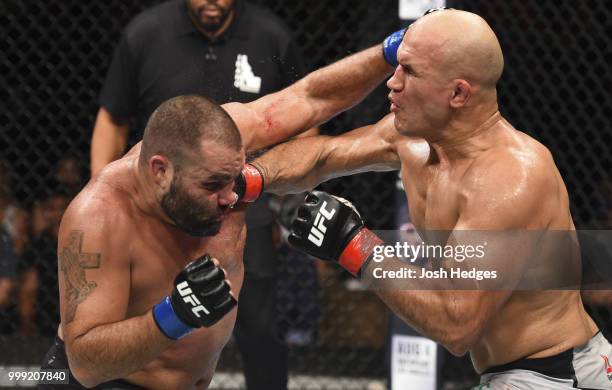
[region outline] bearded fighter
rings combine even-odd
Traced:
[[[201,96],[181,96],[165,102],[150,116],[142,141],[122,158],[110,164],[94,177],[72,202],[64,214],[59,233],[58,256],[61,320],[55,343],[45,357],[42,369],[70,369],[70,384],[61,388],[105,388],[206,389],[211,381],[221,350],[230,337],[236,317],[235,307],[243,279],[242,257],[245,240],[244,205],[236,205],[235,181],[244,165],[245,153],[276,143],[321,123],[358,102],[391,72],[380,45],[363,51],[313,73],[284,90],[247,104],[230,103],[221,107]],[[243,188],[240,194],[246,202],[253,193],[252,188]]]

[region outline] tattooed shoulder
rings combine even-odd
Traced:
[[[93,281],[87,281],[85,271],[87,269],[96,269],[100,267],[101,253],[85,253],[82,251],[83,231],[72,230],[69,234],[67,242],[59,251],[58,258],[60,271],[63,275],[65,288],[65,311],[64,319],[67,324],[73,321],[77,307],[82,302],[90,295],[98,285]]]

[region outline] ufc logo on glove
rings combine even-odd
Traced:
[[[318,259],[336,261],[355,276],[359,273],[362,265],[373,252],[375,246],[381,244],[382,240],[366,228],[361,217],[353,205],[345,199],[320,191],[312,191],[307,194],[302,205],[298,207],[297,214],[292,224],[292,230],[288,240],[292,246]],[[325,240],[326,235],[331,238]]]
[[[192,311],[196,317],[200,318],[199,312],[202,311],[207,315],[211,314],[201,303],[198,299],[192,292],[191,288],[188,287],[188,281],[184,281],[176,286],[179,293],[183,299],[184,302],[191,304],[192,308]]]
[[[326,210],[327,203],[328,202],[324,201],[321,206],[315,218],[315,220],[307,239],[318,247],[322,245],[327,228],[324,224],[325,220],[331,220],[337,210],[333,209],[330,211]]]

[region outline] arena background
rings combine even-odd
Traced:
[[[612,77],[609,68],[612,63],[612,2],[603,0],[455,1],[448,5],[478,13],[490,22],[504,48],[506,67],[499,88],[502,113],[515,125],[550,148],[568,187],[574,219],[579,228],[606,228],[612,224],[612,192],[610,188],[612,161]],[[84,177],[88,176],[89,144],[97,107],[97,97],[122,27],[140,11],[160,2],[152,0],[60,1],[6,0],[0,1],[0,158],[8,168],[14,200],[29,210],[53,191],[48,187],[55,174],[58,161],[66,156],[75,156]],[[327,384],[326,377],[369,378],[381,381],[385,376],[385,342],[388,312],[370,292],[349,290],[345,273],[332,268],[321,278],[301,278],[311,265],[284,262],[283,272],[287,283],[280,296],[279,338],[295,327],[311,333],[312,339],[293,343],[290,350],[290,374],[317,376],[291,382],[295,388],[358,388],[349,381]],[[397,1],[339,0],[255,0],[280,16],[293,30],[310,71],[379,41],[403,24],[397,17]],[[353,200],[372,228],[392,228],[396,174],[366,174],[325,183],[324,188]],[[0,366],[36,365],[50,344],[50,337],[38,334],[23,336],[14,304],[0,309]],[[323,127],[324,132],[334,134],[376,121],[389,109],[384,85],[362,104]],[[469,360],[449,358],[443,369],[447,388],[461,388],[475,379]],[[241,363],[234,345],[230,342],[219,363],[218,372],[239,372]],[[588,308],[609,338],[612,324],[608,306]],[[237,376],[219,376],[214,383],[219,388],[239,387]],[[45,299],[56,292],[56,287],[41,283],[38,305],[45,307]],[[296,299],[295,289],[299,287],[314,294]],[[56,272],[56,263],[48,262],[48,273]],[[41,318],[51,328],[55,325],[51,317]]]

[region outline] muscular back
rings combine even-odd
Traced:
[[[174,278],[188,262],[206,253],[218,259],[228,274],[234,296],[238,297],[243,278],[242,254],[246,233],[243,210],[232,212],[225,220],[218,235],[204,238],[192,237],[150,215],[143,212],[135,200],[133,169],[139,154],[133,151],[121,159],[109,165],[71,203],[62,222],[59,239],[60,280],[62,323],[59,330],[60,337],[66,340],[69,348],[71,338],[99,324],[110,323],[142,315],[171,291]],[[185,338],[173,343],[161,354],[142,369],[126,377],[129,381],[148,388],[206,388],[210,382],[219,354],[231,335],[235,320],[235,310],[212,327],[198,329]]]
[[[467,229],[498,230],[517,229],[574,231],[566,188],[550,154],[546,148],[525,134],[517,131],[502,118],[477,138],[472,147],[456,155],[441,155],[424,141],[407,139],[398,143],[397,151],[402,164],[401,175],[409,204],[412,221],[419,230],[444,230]],[[506,298],[496,314],[489,319],[477,341],[470,350],[476,369],[482,371],[488,367],[505,363],[524,357],[538,357],[549,356],[584,343],[594,334],[596,327],[584,310],[577,290],[555,291],[534,291],[515,291]],[[537,265],[525,264],[527,278]],[[521,202],[513,202],[516,196]]]

